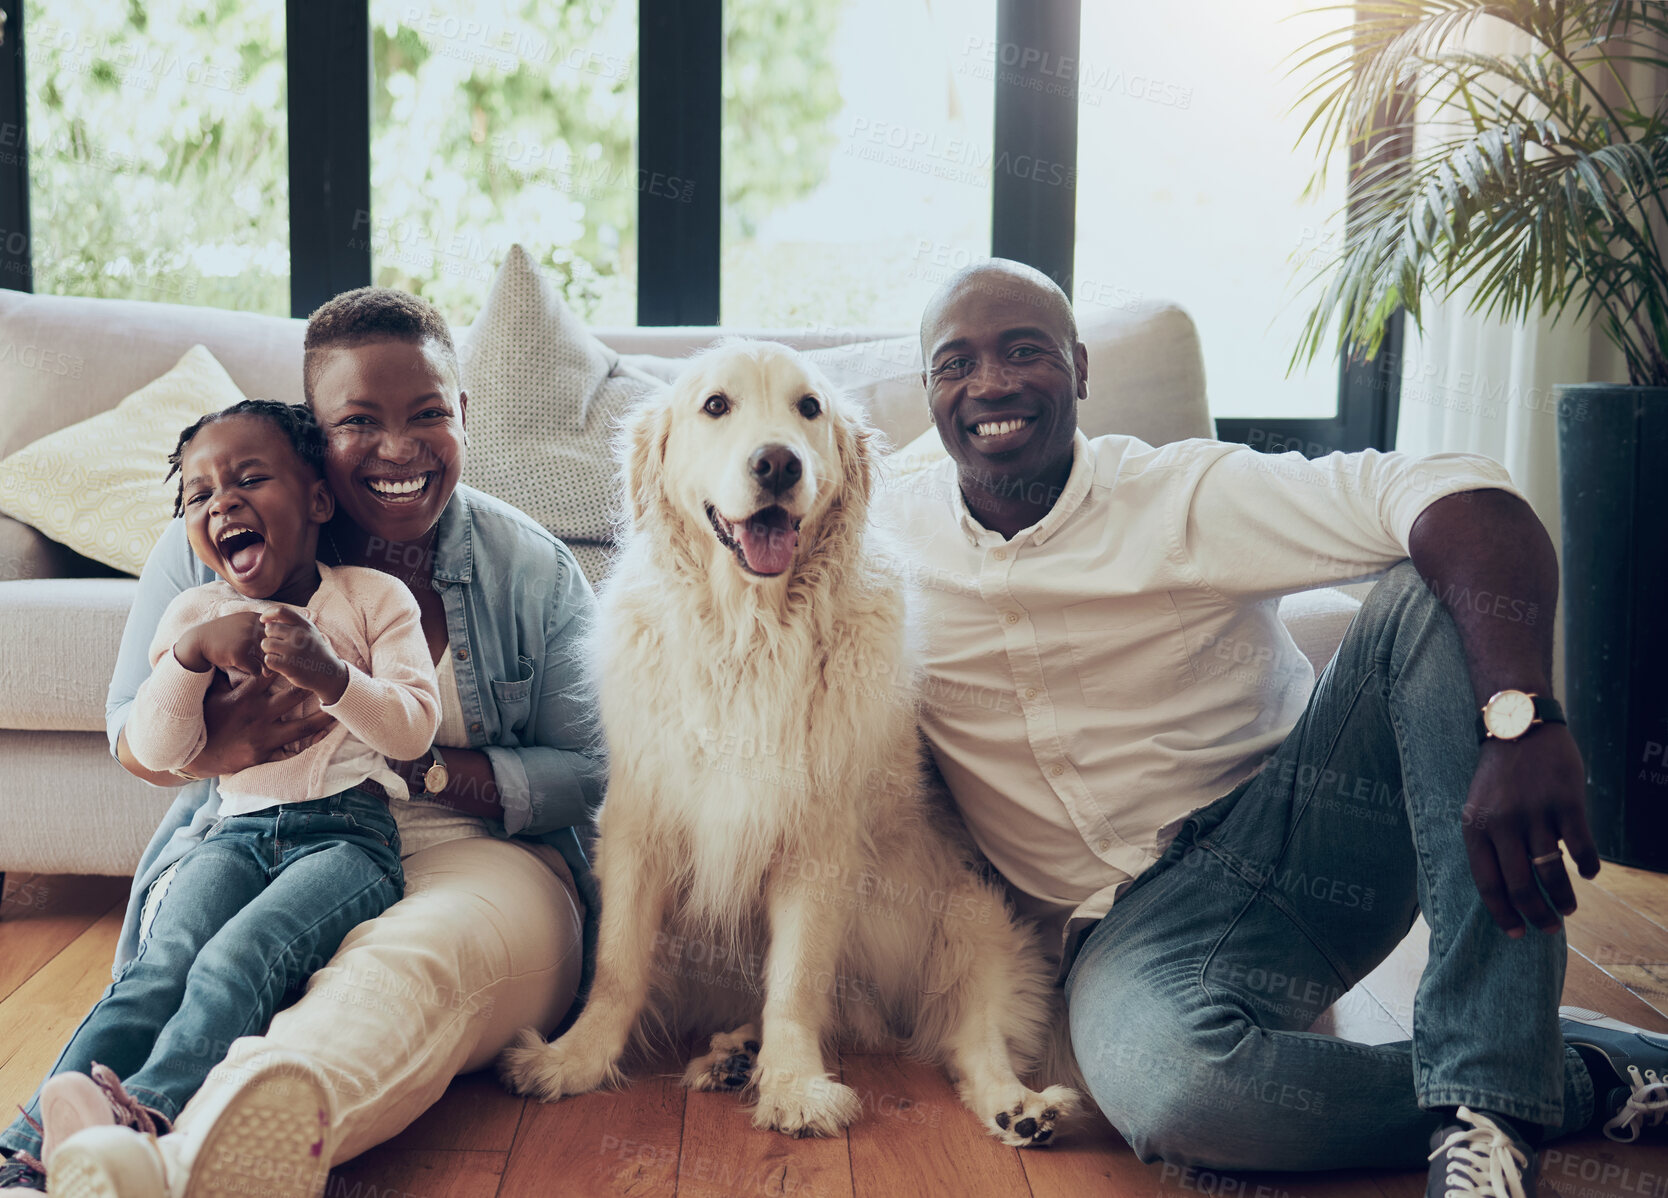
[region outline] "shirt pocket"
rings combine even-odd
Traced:
[[[505,680],[489,680],[490,689],[500,715],[501,727],[518,732],[522,730],[527,720],[530,708],[535,671],[534,660],[525,656],[518,656],[516,664],[517,677]]]
[[[1118,710],[1138,710],[1151,707],[1187,689],[1195,681],[1180,619],[1169,594],[1106,598],[1065,606],[1063,613],[1074,671],[1084,701],[1089,707]]]

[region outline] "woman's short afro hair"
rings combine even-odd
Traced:
[[[456,349],[449,326],[435,305],[407,292],[387,287],[363,287],[339,294],[316,309],[308,320],[304,342],[304,393],[309,405],[313,404],[315,379],[329,349],[356,346],[376,341],[395,340],[420,345],[432,342],[438,347],[456,382],[460,378]]]

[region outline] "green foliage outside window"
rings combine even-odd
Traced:
[[[473,319],[507,246],[519,240],[558,276],[579,315],[610,324],[634,324],[637,188],[668,187],[682,194],[720,181],[647,179],[636,170],[636,27],[633,0],[477,0],[457,7],[424,0],[372,0],[373,99],[372,216],[361,231],[371,244],[375,282],[410,288],[436,301],[455,323]],[[29,140],[35,286],[40,292],[153,299],[282,314],[289,312],[288,157],[284,5],[281,0],[176,0],[168,6],[106,0],[56,0],[31,6],[28,30]],[[727,0],[723,206],[728,227],[747,236],[761,217],[813,190],[826,175],[840,99],[829,54],[842,6]],[[306,30],[290,30],[290,41],[303,48]]]

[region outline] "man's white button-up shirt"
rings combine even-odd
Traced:
[[[1308,460],[1296,453],[1265,455],[1239,445],[1197,439],[1154,448],[1124,435],[1089,440],[1078,432],[1069,478],[1047,517],[1008,540],[980,525],[967,510],[952,460],[888,472],[877,501],[881,520],[899,532],[910,575],[924,593],[925,667],[921,727],[977,844],[1034,913],[1064,933],[1106,914],[1119,888],[1156,860],[1184,818],[1254,773],[1301,716],[1314,673],[1277,616],[1279,596],[1375,573],[1406,557],[1411,526],[1424,507],[1446,494],[1494,487],[1517,494],[1503,468],[1486,458],[1451,453],[1424,458],[1373,451]]]

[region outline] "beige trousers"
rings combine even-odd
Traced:
[[[239,1038],[177,1120],[176,1134],[190,1138],[202,1134],[254,1060],[273,1048],[307,1057],[330,1079],[337,1106],[334,1164],[349,1159],[402,1131],[441,1096],[455,1075],[488,1065],[520,1028],[532,1026],[549,1033],[574,1000],[582,969],[581,908],[565,864],[554,850],[491,837],[450,841],[405,857],[406,897],[376,918],[351,931],[331,961],[310,979],[303,997],[274,1017],[265,1035]]]

